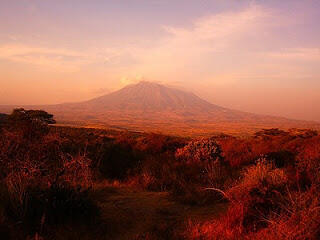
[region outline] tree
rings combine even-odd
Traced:
[[[12,113],[8,116],[8,124],[10,129],[13,130],[21,132],[21,133],[24,137],[31,138],[38,136],[43,135],[47,133],[49,129],[47,124],[53,124],[57,122],[53,119],[53,115],[46,112],[47,111],[39,110],[26,110],[23,108],[16,108],[18,109],[14,109]]]
[[[53,115],[46,112],[47,111],[39,110],[26,110],[23,108],[16,108],[18,109],[14,109],[12,113],[9,116],[9,121],[18,123],[25,122],[37,122],[41,124],[53,124],[57,122],[53,119]]]

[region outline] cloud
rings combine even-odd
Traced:
[[[18,36],[14,35],[8,35],[8,38],[12,41],[16,41],[20,38]]]
[[[308,65],[308,61],[320,61],[320,48],[303,46],[303,43],[299,43],[301,47],[296,47],[294,42],[288,42],[288,29],[294,29],[299,21],[275,9],[270,9],[254,3],[245,8],[237,10],[208,15],[194,20],[191,25],[183,27],[162,26],[167,35],[153,48],[136,50],[131,53],[139,60],[140,65],[135,69],[137,73],[150,77],[170,82],[178,80],[189,82],[190,86],[197,84],[202,81],[208,84],[223,85],[237,85],[243,82],[250,83],[268,81],[280,82],[279,80],[287,81],[313,78],[319,75],[319,71]],[[294,62],[290,60],[298,60],[301,62]]]
[[[249,30],[256,25],[258,20],[269,15],[267,11],[261,7],[257,5],[252,5],[246,9],[240,11],[232,12],[226,12],[218,14],[206,16],[201,18],[194,21],[192,29],[179,28],[167,26],[164,26],[164,29],[169,33],[173,35],[175,40],[181,40],[185,41],[186,39],[191,40],[221,40],[232,35],[240,34]]]
[[[180,28],[172,26],[162,26],[166,34],[152,47],[139,47],[130,45],[111,48],[105,48],[87,49],[83,51],[59,48],[39,47],[21,44],[9,44],[0,46],[0,58],[12,61],[35,65],[59,71],[75,72],[86,66],[91,67],[95,65],[104,68],[110,72],[116,72],[127,71],[127,75],[135,76],[138,75],[149,75],[153,77],[167,73],[171,74],[185,66],[192,65],[197,62],[206,61],[212,57],[212,54],[224,51],[236,40],[238,36],[254,29],[261,19],[268,14],[266,10],[259,6],[252,4],[247,8],[239,11],[231,12],[225,12],[218,14],[205,16],[195,20],[191,27]],[[122,82],[130,82],[136,80],[122,80]]]
[[[0,58],[12,61],[44,67],[52,70],[66,72],[75,72],[80,70],[84,67],[90,65],[99,64],[105,68],[127,68],[136,63],[136,60],[128,48],[102,48],[88,49],[84,51],[77,51],[68,49],[58,48],[38,47],[21,44],[6,44],[4,45],[0,45]]]
[[[268,56],[274,58],[288,60],[303,60],[310,61],[308,60],[315,61],[319,61],[320,59],[320,48],[286,48],[276,52],[271,52],[267,53]]]
[[[240,37],[252,31],[261,25],[261,21],[269,15],[268,11],[257,5],[252,5],[247,8],[239,11],[225,12],[218,14],[205,16],[194,21],[192,28],[186,28],[164,27],[172,36],[167,45],[172,45],[170,49],[182,48],[187,51],[192,52],[197,55],[200,53],[206,53],[222,52],[229,48],[234,42],[238,41]]]
[[[125,49],[126,50],[120,49],[114,49],[113,51],[109,51],[106,53],[104,53],[102,54],[104,61],[105,66],[110,67],[129,67],[132,65],[136,64],[137,62],[135,58],[131,52]]]
[[[127,76],[121,77],[120,82],[121,86],[125,86],[131,84],[137,83],[146,79],[144,77],[140,75],[135,75],[137,76]]]
[[[243,41],[243,39],[247,40],[251,34],[263,28],[266,23],[272,16],[271,11],[255,4],[251,4],[246,8],[235,11],[231,11],[208,15],[194,20],[192,24],[186,27],[162,26],[166,34],[154,47],[143,49],[131,49],[131,53],[139,64],[139,66],[134,66],[137,73],[161,80],[168,78],[169,82],[173,77],[188,78],[200,77],[207,79],[214,74],[221,74],[233,67],[230,63],[232,55],[236,52],[242,51],[242,48],[237,48],[237,46],[250,47],[248,43]],[[244,62],[240,61],[241,65]]]
[[[199,81],[214,82],[221,85],[231,84],[248,79],[254,80],[255,76],[259,79],[263,76],[278,76],[279,69],[287,69],[286,78],[305,75],[315,76],[307,71],[302,71],[300,67],[293,66],[291,62],[282,60],[300,59],[304,61],[309,60],[319,60],[319,48],[295,47],[285,47],[282,40],[285,36],[276,31],[289,24],[294,24],[286,17],[272,10],[257,4],[252,4],[244,8],[233,11],[229,11],[203,16],[194,20],[190,25],[179,27],[170,25],[162,26],[163,36],[156,41],[153,46],[143,46],[131,42],[115,47],[97,46],[83,51],[59,48],[39,47],[15,44],[0,45],[0,58],[12,61],[35,65],[59,71],[75,72],[83,69],[88,72],[100,74],[102,79],[105,75],[112,79],[120,79],[121,86],[139,81],[145,78],[164,82],[181,81]]]
[[[0,48],[0,58],[12,61],[42,66],[57,70],[66,71],[75,71],[81,66],[89,62],[87,56],[77,52],[65,49],[48,48],[28,46],[26,45],[2,45]]]

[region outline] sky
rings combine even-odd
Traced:
[[[106,94],[130,84],[144,80],[156,82],[193,92],[212,103],[237,110],[300,119],[320,121],[320,0],[314,0],[128,0],[0,0],[0,104],[50,104],[81,101]]]

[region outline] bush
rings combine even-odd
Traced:
[[[275,168],[273,163],[269,162],[264,158],[260,158],[255,165],[248,167],[243,173],[242,179],[223,194],[231,202],[227,213],[218,220],[216,220],[192,227],[189,227],[189,234],[195,239],[201,238],[206,239],[241,239],[248,234],[259,231],[261,229],[267,227],[266,219],[281,212],[282,203],[280,197],[285,188],[287,181],[286,173],[283,170]]]
[[[320,225],[319,221],[320,215],[320,207],[319,190],[314,186],[305,192],[299,192],[287,191],[285,195],[283,195],[284,201],[283,207],[281,210],[280,214],[273,216],[265,220],[268,222],[268,227],[256,233],[251,235],[252,239],[262,239],[266,240],[279,239],[299,239],[304,240],[306,239],[315,240],[319,239],[320,235]]]
[[[139,151],[155,156],[155,155],[167,153],[172,152],[170,153],[175,152],[177,148],[183,147],[185,144],[185,139],[180,138],[176,137],[165,136],[165,135],[150,133],[152,134],[147,134],[146,136],[142,136],[138,138],[136,143],[135,146]]]
[[[77,155],[79,156],[67,158],[62,161],[63,167],[62,165],[63,173],[60,177],[60,181],[68,183],[68,185],[76,187],[80,186],[83,187],[87,188],[91,187],[93,183],[93,179],[91,167],[91,160],[89,159],[85,156]]]
[[[49,131],[48,123],[53,123],[52,116],[42,111],[27,111],[20,109],[15,111],[10,116],[11,125],[6,125],[1,133],[0,142],[0,207],[1,219],[0,226],[5,225],[8,232],[12,239],[26,239],[26,236],[32,236],[39,233],[44,234],[57,226],[69,225],[88,225],[95,218],[99,216],[97,207],[89,195],[89,190],[92,184],[92,163],[85,153],[81,153],[80,148],[76,150],[77,154],[71,154],[74,149],[68,152],[66,146],[72,142],[59,134]]]
[[[189,221],[186,225],[185,233],[183,235],[184,239],[196,240],[200,239],[213,240],[235,240],[244,239],[243,234],[243,229],[240,223],[242,221],[242,217],[241,213],[243,209],[241,205],[234,205],[229,208],[227,212],[217,220],[208,221],[202,222],[195,222]]]
[[[136,168],[139,164],[139,158],[136,152],[132,148],[131,146],[115,143],[111,143],[102,150],[100,159],[97,164],[97,168],[104,178],[123,180],[127,178],[128,174]]]
[[[232,138],[228,138],[218,141],[221,146],[223,156],[225,160],[231,167],[236,168],[237,168],[253,163],[254,159],[257,157],[255,153],[254,154],[252,150],[253,148],[252,143],[248,141],[248,140],[235,138],[231,137]]]
[[[1,208],[7,220],[8,221],[15,224],[19,223],[19,225],[26,234],[32,235],[36,233],[36,232],[41,233],[46,231],[47,227],[66,224],[89,224],[97,217],[99,212],[97,207],[91,199],[87,190],[81,190],[81,188],[73,188],[66,185],[53,185],[50,187],[45,189],[41,189],[37,187],[30,186],[24,190],[24,195],[19,195],[4,186],[2,187],[0,200]]]
[[[308,185],[311,183],[320,184],[320,177],[319,173],[320,169],[320,137],[315,137],[317,138],[310,139],[303,147],[302,145],[296,160],[297,168],[299,172],[307,177],[309,183]]]
[[[264,222],[260,220],[267,217],[272,213],[278,213],[280,206],[279,197],[285,189],[288,180],[284,171],[274,167],[273,163],[267,162],[266,158],[262,158],[257,161],[257,164],[246,169],[240,182],[240,183],[231,188],[227,193],[233,204],[238,204],[243,206],[243,219],[240,224],[248,231],[252,231],[264,226]]]
[[[281,168],[294,165],[295,163],[295,155],[293,152],[286,150],[280,150],[282,151],[275,152],[271,152],[266,155],[266,158],[269,160],[273,161],[275,165],[275,167],[280,168]]]
[[[170,153],[160,155],[157,157],[149,157],[142,163],[142,167],[140,175],[140,183],[149,190],[164,191],[168,191],[178,200],[190,204],[204,204],[221,198],[215,192],[205,191],[204,188],[213,186],[218,187],[223,187],[228,176],[226,167],[221,156],[221,152],[218,144],[212,139],[191,142],[183,148],[177,149],[175,156]]]
[[[158,157],[149,156],[143,163],[141,167],[141,171],[139,172],[139,176],[140,180],[139,181],[142,186],[148,190],[155,191],[169,191],[172,187],[173,181],[177,180],[176,179],[176,174],[174,165],[176,160],[170,155],[165,154]]]
[[[222,157],[221,154],[221,150],[220,146],[216,143],[216,141],[209,139],[204,139],[196,141],[192,141],[184,147],[177,150],[176,153],[176,157],[185,161],[194,162],[201,162],[205,161],[209,162],[216,161],[221,161]]]

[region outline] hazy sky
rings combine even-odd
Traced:
[[[107,93],[131,83],[143,80],[155,81],[191,91],[215,104],[245,111],[320,121],[320,0],[258,0],[254,1],[238,0],[0,0],[0,104],[44,104],[84,100]]]

